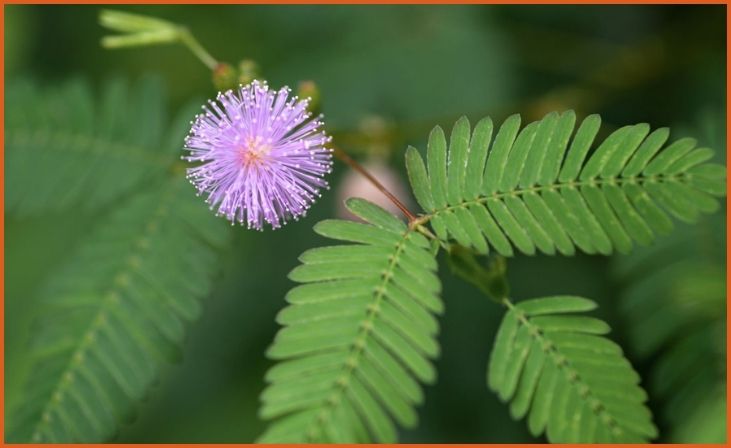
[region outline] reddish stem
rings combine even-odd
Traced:
[[[416,220],[416,216],[411,213],[404,204],[389,191],[373,176],[358,163],[342,150],[338,148],[333,148],[334,155],[343,162],[362,175],[383,194],[408,218],[409,222]]]

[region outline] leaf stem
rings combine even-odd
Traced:
[[[426,227],[418,223],[418,219],[410,222],[410,227],[421,233],[431,239],[436,240],[446,249],[448,246],[435,235]]]
[[[194,55],[205,65],[212,71],[218,67],[219,63],[198,41],[188,29],[184,27],[180,27],[179,34],[180,41],[189,48]]]
[[[375,187],[391,201],[408,219],[409,223],[416,221],[417,217],[412,213],[408,209],[405,205],[388,190],[372,175],[361,165],[353,159],[346,153],[342,150],[338,148],[334,148],[333,151],[335,156],[340,160],[362,175]]]
[[[507,265],[505,259],[501,256],[493,257],[486,266],[478,259],[478,255],[470,249],[456,244],[450,246],[447,259],[451,272],[476,287],[491,300],[499,304],[508,306],[505,301],[509,301],[509,286],[506,274]]]
[[[624,177],[614,177],[597,179],[568,181],[522,188],[501,192],[494,192],[484,196],[479,196],[473,199],[465,200],[460,203],[433,210],[426,214],[422,215],[418,218],[418,224],[423,224],[428,222],[435,216],[461,207],[463,208],[475,204],[485,204],[491,200],[502,200],[509,197],[517,197],[532,194],[537,194],[549,191],[559,191],[563,189],[578,189],[581,187],[590,186],[594,187],[598,186],[609,185],[621,186],[627,184],[636,184],[641,185],[647,183],[684,182],[692,177],[687,173],[679,173],[668,175],[661,174],[653,175],[640,175]]]

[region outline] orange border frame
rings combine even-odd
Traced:
[[[198,0],[121,0],[117,1],[105,0],[96,1],[88,0],[73,0],[68,2],[49,0],[28,1],[24,0],[2,0],[2,8],[0,14],[0,46],[0,80],[3,84],[0,88],[0,120],[3,124],[0,134],[2,142],[2,155],[0,159],[0,202],[4,211],[4,176],[5,172],[4,157],[5,140],[4,131],[5,101],[4,103],[5,83],[4,50],[5,46],[4,19],[5,5],[10,4],[205,4],[209,5],[222,4],[320,4],[324,5],[337,4],[521,4],[531,5],[540,4],[556,4],[575,5],[600,4],[726,4],[726,113],[727,125],[726,134],[727,150],[727,161],[731,152],[728,148],[729,135],[729,113],[731,109],[729,101],[729,91],[731,87],[729,52],[731,45],[731,36],[728,31],[731,15],[730,0],[707,0],[701,1],[679,0],[643,0],[639,1],[627,0],[520,0],[515,2],[494,0],[459,0],[452,2],[446,2],[442,0],[399,0],[390,2],[385,0],[319,0],[315,1],[301,0],[250,0],[246,1],[232,0],[215,0],[211,2],[202,2]],[[1,394],[3,399],[0,405],[0,446],[35,447],[50,446],[46,444],[6,444],[4,440],[5,432],[5,402],[4,398],[5,380],[4,370],[5,350],[5,312],[5,255],[4,251],[5,233],[4,216],[0,225],[0,246],[3,250],[0,260],[1,277],[0,316],[0,351],[2,367],[0,371]],[[731,421],[729,417],[728,406],[731,396],[728,386],[728,373],[731,368],[729,360],[729,348],[730,342],[728,328],[731,312],[727,303],[726,312],[727,329],[726,334],[726,364],[727,440],[725,444],[663,444],[663,446],[694,447],[728,447],[731,436]],[[467,448],[480,445],[502,447],[540,446],[544,444],[427,444],[431,447],[463,447]],[[203,445],[224,446],[252,446],[256,444],[155,444],[156,447],[194,447]],[[728,281],[730,270],[728,264],[731,248],[728,242],[729,232],[727,224],[726,234],[727,298],[731,295],[731,286]],[[144,446],[146,444],[88,444],[87,446],[105,446],[128,447]],[[350,447],[369,447],[398,446],[399,444],[364,444],[360,445],[340,445]],[[731,218],[731,211],[729,207],[729,188],[727,184],[726,207],[727,223]],[[564,444],[553,444],[553,446],[593,447],[591,444],[568,445]],[[78,445],[68,444],[50,444],[57,447],[73,447]],[[332,445],[313,444],[308,446],[324,448]],[[268,445],[275,447],[289,447],[297,445]],[[641,446],[645,445],[617,445],[622,447]]]

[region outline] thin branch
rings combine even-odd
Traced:
[[[411,213],[405,205],[388,190],[373,176],[358,163],[342,150],[338,148],[334,148],[334,155],[340,160],[362,175],[392,202],[408,219],[410,223],[418,219],[415,215]]]
[[[193,54],[211,70],[215,70],[219,63],[197,40],[190,31],[185,28],[181,28],[179,31],[179,35],[180,41],[190,49]]]

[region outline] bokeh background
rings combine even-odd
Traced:
[[[725,154],[726,6],[126,6],[119,9],[153,15],[187,25],[214,57],[234,63],[245,58],[256,60],[271,86],[292,85],[309,78],[319,85],[327,126],[340,146],[376,168],[381,175],[403,184],[402,158],[407,144],[423,148],[429,131],[436,123],[448,128],[463,113],[474,122],[488,114],[498,121],[515,112],[534,120],[551,110],[575,109],[578,115],[601,113],[606,132],[619,125],[648,121],[653,127],[670,126],[675,137],[689,135]],[[139,408],[138,417],[121,431],[115,442],[249,442],[261,433],[263,424],[256,414],[265,371],[271,363],[263,356],[277,329],[274,318],[292,284],[285,277],[302,251],[321,242],[310,229],[317,220],[339,214],[341,197],[363,194],[363,186],[340,164],[332,177],[333,189],[318,202],[307,218],[277,231],[253,232],[238,228],[213,292],[204,302],[204,317],[190,326],[182,363],[165,367],[159,381]],[[98,45],[104,32],[97,23],[99,6],[5,6],[5,79],[32,78],[42,85],[54,85],[75,76],[85,78],[97,86],[113,75],[133,79],[152,73],[166,83],[171,112],[190,99],[213,96],[210,72],[180,45],[109,51]],[[502,310],[442,269],[447,310],[442,321],[438,384],[427,388],[418,428],[402,432],[402,442],[532,442],[524,422],[511,421],[506,407],[485,386],[486,363]],[[18,219],[6,215],[5,362],[5,400],[7,413],[23,400],[23,382],[29,368],[26,351],[39,285],[66,260],[92,226],[96,216],[73,210],[59,214]],[[616,274],[620,259],[579,255],[572,257],[517,257],[508,263],[514,298],[519,299],[562,293],[586,295],[600,302],[599,314],[613,325],[613,338],[621,343],[644,377],[652,376],[653,359],[636,357],[631,341],[637,320],[623,314],[619,301],[632,278]],[[720,215],[698,228],[708,241],[725,286],[725,223]],[[650,396],[664,441],[683,441],[664,414],[672,403]],[[725,433],[725,428],[701,428],[689,438],[700,442]],[[675,234],[696,238],[687,227],[680,226]],[[712,317],[723,320],[723,305]],[[725,352],[722,339],[714,349]]]

